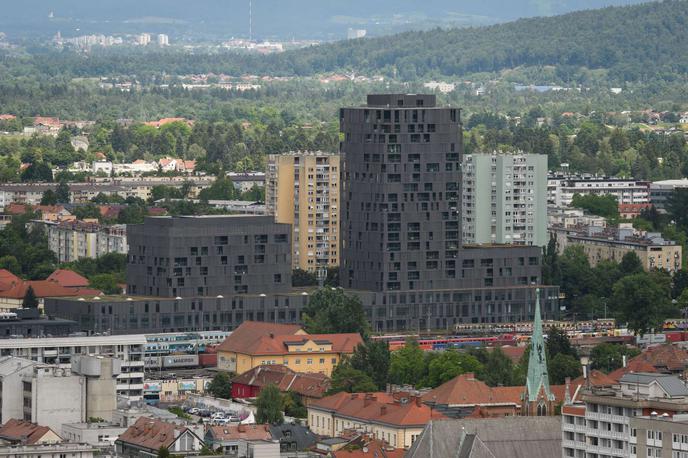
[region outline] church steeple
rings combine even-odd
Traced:
[[[546,350],[542,326],[542,321],[540,307],[540,289],[536,289],[536,298],[534,318],[526,384],[523,399],[524,403],[532,403],[529,407],[535,407],[536,405],[553,401],[555,398],[550,389],[546,356]],[[531,410],[530,415],[535,414]]]

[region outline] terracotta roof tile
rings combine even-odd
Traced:
[[[302,332],[300,326],[296,325],[279,324],[262,322],[245,321],[224,340],[218,347],[218,351],[227,351],[243,353],[252,353],[254,349],[258,347],[260,340],[264,337],[268,337],[271,335],[293,335],[300,331]]]
[[[590,372],[590,384],[593,386],[610,386],[616,384],[617,380],[606,374],[600,371],[595,369]],[[581,376],[571,381],[571,386],[574,387],[581,385],[586,385],[585,377]]]
[[[29,445],[34,444],[41,440],[51,429],[46,426],[41,426],[27,421],[15,419],[10,419],[5,424],[0,427],[0,438]]]
[[[271,440],[272,436],[268,425],[262,424],[257,424],[245,425],[242,424],[238,425],[216,426],[211,426],[207,432],[213,436],[214,440],[221,441],[237,440],[241,439],[246,440]]]
[[[651,364],[642,359],[637,357],[628,361],[627,366],[618,369],[608,374],[608,377],[618,383],[619,380],[627,373],[634,373],[639,372],[648,373],[646,372],[652,373],[657,372],[657,369]]]
[[[169,448],[175,441],[179,435],[189,430],[185,427],[155,419],[147,417],[140,417],[135,423],[119,436],[118,441],[134,445],[145,449],[157,451],[162,447]]]
[[[65,269],[57,269],[46,279],[49,281],[53,281],[64,287],[68,288],[81,287],[87,287],[89,283],[88,279],[71,270]]]
[[[446,417],[437,411],[422,403],[420,398],[408,397],[405,402],[396,401],[392,396],[386,393],[338,393],[313,402],[308,407],[329,411],[333,411],[340,415],[365,421],[380,423],[397,426],[419,426],[427,424],[432,419],[441,419]]]
[[[688,358],[688,351],[671,344],[664,344],[648,348],[636,357],[650,364],[660,371],[664,369],[674,372],[678,371],[682,371],[686,369]]]
[[[390,447],[384,442],[378,439],[374,439],[365,443],[365,446],[352,449],[345,448],[331,453],[332,458],[403,458],[405,451],[404,449],[395,449]]]

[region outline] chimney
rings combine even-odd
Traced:
[[[380,409],[380,415],[386,415],[387,411],[387,406],[381,406]]]
[[[244,425],[240,423],[237,428],[237,431],[241,433],[245,432],[246,430],[245,425]]]
[[[566,377],[565,380],[565,404],[570,404],[571,402],[571,381],[570,377]]]
[[[420,396],[416,396],[415,399],[416,406],[421,407],[422,405],[422,404]]]
[[[274,333],[270,332],[269,335],[270,338],[273,339],[274,339]]]
[[[624,369],[627,365],[627,355],[622,355],[622,367],[624,367]]]
[[[364,398],[364,407],[366,407],[373,403],[373,397],[369,394],[371,393],[366,393],[365,397]]]
[[[386,393],[389,394],[390,394],[392,390],[391,385],[392,384],[388,383],[386,385]]]

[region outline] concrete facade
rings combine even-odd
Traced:
[[[128,294],[164,297],[191,297],[214,296],[241,293],[270,293],[288,291],[291,287],[290,225],[274,223],[271,217],[239,215],[224,216],[170,217],[147,217],[143,224],[128,226],[127,230],[130,247],[127,268]]]
[[[547,156],[521,153],[505,154],[470,154],[463,158],[462,230],[464,243],[493,244],[517,244],[543,246],[548,242],[547,225],[547,201],[546,196]]]
[[[319,268],[335,267],[339,265],[339,183],[340,161],[339,155],[317,151],[319,152],[292,152],[285,154],[269,156],[266,177],[266,205],[268,214],[273,215],[277,222],[293,225],[292,243],[292,264],[294,268],[315,272]]]
[[[81,221],[66,221],[64,222],[41,222],[47,227],[48,245],[57,257],[59,262],[72,262],[84,258],[96,258],[112,252],[126,254],[128,250],[125,225],[102,226],[96,223],[88,223]]]

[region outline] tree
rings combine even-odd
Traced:
[[[274,384],[268,384],[262,388],[256,402],[257,411],[256,416],[256,420],[259,424],[263,423],[280,424],[284,421],[282,409],[282,401],[281,394],[278,387]]]
[[[384,389],[388,381],[391,356],[386,342],[379,340],[366,339],[363,343],[358,345],[350,359],[350,363],[353,368],[361,371],[369,376],[377,386],[378,389]]]
[[[670,300],[670,291],[660,286],[645,272],[633,275],[627,276],[618,281],[613,288],[613,293],[610,299],[610,306],[620,319],[628,323],[628,328],[636,333],[641,335],[649,330],[660,326],[663,321],[671,315],[673,311]]]
[[[291,391],[283,394],[282,397],[282,407],[284,411],[285,415],[296,418],[307,418],[307,410],[304,404],[300,395]]]
[[[558,252],[558,246],[556,236],[552,234],[547,244],[544,248],[542,266],[542,272],[543,284],[550,285],[560,285],[562,275]]]
[[[240,197],[230,178],[226,176],[218,176],[211,186],[200,191],[199,195],[199,199],[204,201],[213,200],[232,200]]]
[[[314,273],[301,269],[293,269],[292,276],[292,287],[317,286],[318,284],[317,278]]]
[[[363,371],[353,368],[348,361],[342,361],[337,365],[333,371],[331,381],[331,387],[328,391],[328,395],[343,391],[348,392],[373,392],[378,390],[378,388],[370,376]]]
[[[21,177],[21,182],[30,182],[34,181],[45,182],[52,182],[53,178],[51,167],[46,164],[42,162],[34,162],[22,172]]]
[[[608,195],[600,196],[592,194],[584,195],[574,194],[572,201],[571,206],[589,211],[590,213],[607,218],[617,219],[619,218],[618,205],[617,199],[612,195]]]
[[[64,181],[60,181],[55,191],[57,203],[70,203],[70,189],[68,184]]]
[[[43,194],[40,203],[40,205],[56,205],[57,203],[57,197],[56,192],[51,189],[47,189]]]
[[[611,372],[623,366],[623,357],[632,358],[640,353],[639,349],[627,347],[619,344],[603,343],[593,347],[590,356],[591,369],[601,370],[607,373]]]
[[[458,375],[470,372],[476,374],[483,370],[483,365],[473,356],[466,353],[460,353],[451,349],[435,354],[430,360],[428,364],[428,372],[424,385],[434,388],[450,380]]]
[[[570,355],[562,353],[559,353],[548,361],[549,378],[550,384],[555,384],[559,385],[564,383],[567,377],[573,379],[581,375],[582,371],[581,365],[578,359]]]
[[[38,308],[39,302],[32,287],[33,286],[29,286],[24,296],[22,303],[22,308]]]
[[[117,283],[123,283],[122,279],[118,278],[118,276],[114,274],[102,273],[104,274],[98,274],[90,278],[89,283],[91,287],[102,291],[106,294],[117,294],[121,293],[122,289]]]
[[[357,297],[346,295],[343,289],[322,288],[311,295],[303,311],[303,319],[306,330],[310,333],[358,333],[366,337],[369,328],[369,324],[361,303]]]
[[[420,383],[425,372],[425,356],[423,351],[420,347],[417,340],[412,338],[408,338],[404,347],[398,350],[394,351],[391,355],[389,376],[391,383],[403,385],[416,385]]]
[[[675,221],[678,226],[684,229],[688,229],[688,188],[679,188],[677,187],[669,197],[666,203],[666,208],[673,221]]]
[[[513,363],[504,353],[499,347],[496,347],[489,352],[482,372],[479,376],[488,386],[512,386],[515,376],[514,367]]]
[[[161,446],[158,450],[157,454],[157,458],[170,458],[171,456],[170,452],[169,451],[167,447]]]
[[[577,359],[578,357],[577,351],[572,347],[570,342],[566,333],[553,326],[548,329],[546,345],[547,355],[552,358],[559,354],[567,355]]]
[[[218,372],[213,378],[208,387],[207,391],[213,396],[218,398],[227,399],[231,399],[231,381],[229,375],[225,372]]]
[[[17,275],[21,274],[21,266],[18,261],[16,257],[12,255],[7,255],[0,257],[0,269],[4,269],[9,271],[14,274]]]
[[[643,267],[642,262],[636,253],[632,251],[629,251],[623,256],[619,265],[619,269],[624,276],[636,274],[643,272]]]

